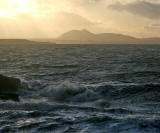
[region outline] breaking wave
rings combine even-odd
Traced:
[[[160,97],[160,84],[145,84],[119,83],[109,83],[93,84],[87,85],[81,84],[83,85],[76,83],[72,83],[68,81],[66,81],[56,86],[55,85],[51,85],[40,91],[40,95],[56,101],[71,102],[84,102],[97,101],[96,105],[97,104],[104,104],[109,100],[121,100],[126,99],[129,103],[129,101],[132,102],[136,100],[142,102],[150,101],[151,102],[160,102],[159,95]]]

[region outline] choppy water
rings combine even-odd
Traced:
[[[160,45],[84,45],[36,45],[0,45],[0,74],[13,77],[17,77],[21,79],[23,86],[19,92],[20,98],[20,102],[8,101],[0,101],[0,133],[55,133],[160,133]]]

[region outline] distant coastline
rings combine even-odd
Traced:
[[[25,45],[30,44],[49,44],[49,42],[45,42],[41,41],[43,42],[38,41],[34,41],[29,39],[0,39],[0,44],[2,45],[3,44],[7,45],[5,44],[18,44],[16,45],[21,44],[27,44]],[[52,44],[56,44],[54,43],[52,42]]]
[[[157,37],[153,38],[137,38],[130,36],[121,34],[113,33],[104,33],[96,34],[92,33],[85,29],[81,30],[74,30],[67,32],[63,34],[59,37],[52,41],[55,42],[58,44],[90,44],[160,44],[160,38]]]
[[[160,39],[159,37],[147,38],[138,38],[126,35],[114,33],[104,33],[96,34],[92,33],[87,30],[83,29],[84,30],[73,30],[66,32],[57,38],[51,38],[49,39],[45,38],[27,39],[0,39],[0,44],[160,44]]]

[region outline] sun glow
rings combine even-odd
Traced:
[[[29,8],[29,4],[30,4],[29,0],[10,0],[10,3],[21,10],[22,11],[27,11]]]
[[[33,2],[32,4],[30,0],[10,0],[11,5],[15,6],[17,9],[18,10],[20,11],[18,12],[27,12],[33,9]]]
[[[3,17],[12,17],[23,13],[27,13],[31,11],[33,11],[34,7],[34,3],[31,3],[31,0],[7,0],[3,2],[0,6],[0,16]]]

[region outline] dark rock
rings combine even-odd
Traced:
[[[8,77],[1,75],[0,76],[0,99],[7,100],[11,100],[18,101],[18,96],[17,92],[20,88],[21,84],[21,81],[20,80],[16,78]]]
[[[8,100],[19,101],[19,95],[15,93],[16,94],[12,93],[0,93],[0,99],[4,100]]]
[[[21,85],[21,81],[20,80],[16,78],[8,77],[1,75],[0,76],[0,92],[14,92],[19,90],[17,89],[19,89]]]
[[[140,125],[140,129],[141,127],[143,129],[148,127],[149,126],[145,123],[141,123]]]

